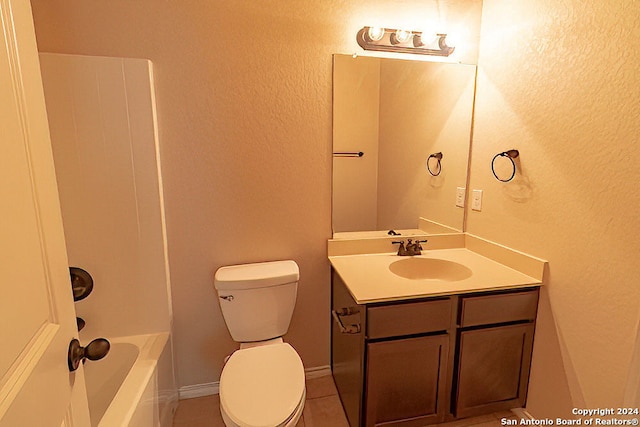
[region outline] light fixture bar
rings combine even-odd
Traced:
[[[357,42],[363,49],[368,50],[428,55],[443,56],[448,56],[452,54],[456,47],[451,47],[446,44],[446,34],[437,34],[438,49],[429,48],[425,46],[422,40],[423,32],[391,29],[365,26],[356,35]]]

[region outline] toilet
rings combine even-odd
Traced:
[[[291,260],[220,267],[215,274],[214,283],[225,322],[233,340],[240,343],[240,347],[226,360],[219,383],[220,409],[225,425],[229,427],[294,427],[302,415],[306,395],[304,367],[299,356],[292,346],[281,339],[288,329],[296,301],[299,272],[297,264]]]

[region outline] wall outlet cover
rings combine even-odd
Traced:
[[[456,192],[456,206],[459,207],[464,207],[465,203],[465,193],[466,188],[464,187],[457,187]]]
[[[472,195],[472,210],[479,211],[481,211],[482,207],[482,195],[483,191],[474,189]]]

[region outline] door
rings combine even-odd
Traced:
[[[61,217],[30,5],[28,0],[0,0],[0,427],[89,426],[88,408],[82,368],[70,374],[67,364],[69,342],[77,333]]]

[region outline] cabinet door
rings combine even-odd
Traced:
[[[444,419],[445,407],[445,383],[448,355],[449,338],[447,334],[440,335],[367,343],[366,404],[366,426],[386,425],[419,426],[440,422]]]
[[[455,393],[455,414],[457,418],[472,416],[495,411],[524,406],[526,398],[534,328],[533,323],[522,324],[464,331],[460,332],[458,351],[459,360]]]

